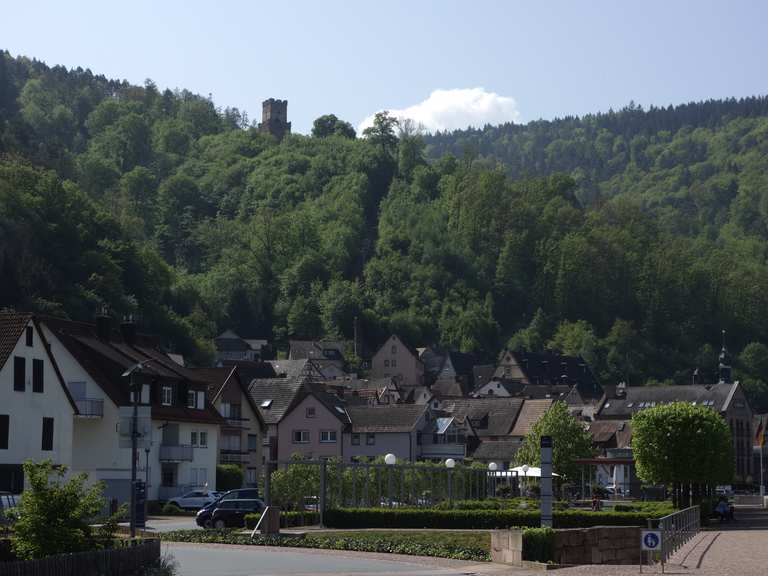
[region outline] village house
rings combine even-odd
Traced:
[[[254,362],[264,358],[268,345],[267,340],[263,339],[246,339],[242,338],[231,329],[228,329],[214,339],[214,344],[216,352],[215,357],[216,362],[229,361],[245,361]]]
[[[236,464],[243,469],[245,486],[257,487],[262,463],[261,451],[266,429],[266,425],[257,407],[248,393],[247,385],[241,376],[238,367],[229,368],[198,369],[194,371],[209,383],[208,392],[212,404],[224,420],[221,426],[221,433],[219,441],[219,464]]]
[[[23,462],[29,459],[37,461],[49,459],[56,465],[72,466],[73,450],[73,431],[75,419],[81,415],[76,402],[67,388],[38,321],[33,315],[2,311],[0,315],[0,490],[19,494],[24,488]]]
[[[46,414],[47,418],[53,418],[51,435],[64,453],[71,455],[53,459],[69,466],[72,471],[88,473],[90,480],[104,480],[106,497],[124,501],[130,497],[130,442],[126,440],[130,430],[130,422],[125,416],[130,413],[133,396],[123,374],[141,362],[144,368],[133,375],[145,435],[140,440],[139,479],[148,480],[147,493],[149,499],[166,499],[191,488],[215,488],[219,427],[222,421],[206,396],[206,384],[191,371],[171,360],[159,347],[152,337],[137,333],[131,321],[124,322],[119,330],[112,326],[111,319],[102,315],[92,324],[47,317],[26,315],[33,327],[32,342],[38,337],[58,378],[43,376],[42,389],[50,391],[49,398],[56,401],[58,415]],[[17,432],[29,436],[34,434],[32,415],[19,410]],[[3,326],[13,323],[14,313],[7,313],[0,320]],[[40,460],[36,451],[30,450],[26,456]],[[66,419],[62,411],[70,411],[72,402],[76,408]],[[56,387],[66,392],[55,399]]]
[[[412,387],[424,385],[424,367],[416,351],[409,348],[397,335],[392,335],[379,349],[374,356],[371,364],[370,377],[373,379],[393,377],[400,387]]]
[[[391,453],[395,455],[399,461],[416,461],[421,456],[420,447],[421,431],[430,418],[428,407],[424,405],[400,404],[387,406],[349,406],[347,410],[350,420],[350,427],[343,435],[345,460],[355,461],[361,458],[373,459]]]

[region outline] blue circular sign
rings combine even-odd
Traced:
[[[645,534],[644,539],[644,543],[645,547],[649,549],[653,549],[658,548],[660,541],[659,536],[655,533],[650,532]]]

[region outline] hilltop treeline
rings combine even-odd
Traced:
[[[767,285],[768,129],[763,100],[707,103],[680,108],[679,126],[633,107],[605,117],[592,117],[423,137],[385,115],[360,139],[348,124],[328,115],[317,120],[312,136],[292,135],[279,142],[253,128],[240,110],[217,108],[211,100],[183,91],[160,91],[151,81],[140,87],[110,80],[85,70],[68,70],[4,53],[0,65],[0,304],[88,319],[105,303],[117,314],[138,313],[148,328],[165,334],[173,348],[206,362],[212,337],[225,326],[251,337],[288,338],[351,337],[356,323],[362,342],[372,349],[392,330],[411,342],[458,348],[490,361],[504,345],[584,354],[606,381],[690,381],[693,368],[713,376],[721,330],[725,328],[742,376],[759,401],[768,379]]]

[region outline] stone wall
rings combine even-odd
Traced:
[[[560,564],[638,564],[640,560],[640,527],[594,527],[593,528],[556,530],[554,541],[554,562]]]
[[[554,544],[554,564],[638,564],[640,560],[640,539],[641,527],[593,527],[580,529],[559,529],[555,531]],[[492,532],[491,543],[491,561],[520,566],[524,564],[523,551],[523,530],[500,530]]]

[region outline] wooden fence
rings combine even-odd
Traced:
[[[160,540],[152,539],[134,543],[122,547],[79,553],[56,555],[38,560],[26,561],[19,561],[0,563],[0,576],[136,576],[143,573],[145,568],[157,562],[161,555]]]

